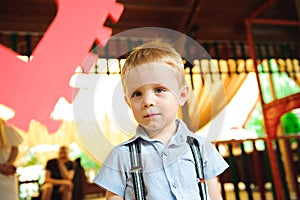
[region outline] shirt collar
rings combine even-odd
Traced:
[[[190,132],[184,122],[178,119],[176,121],[177,126],[177,130],[174,136],[172,137],[170,142],[169,145],[173,144],[176,145],[181,145],[181,144],[186,142],[187,134],[188,133]]]
[[[188,136],[192,136],[192,138],[194,134],[189,130],[184,122],[179,119],[176,119],[177,129],[177,130],[173,137],[172,137],[170,142],[169,145],[173,144],[175,145],[179,145],[183,143],[186,143],[187,137]],[[125,143],[129,143],[136,140],[137,138],[141,138],[144,140],[152,142],[153,141],[158,141],[150,138],[149,138],[145,130],[142,126],[139,125],[136,129],[136,135],[128,141]]]

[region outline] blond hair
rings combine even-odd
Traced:
[[[122,81],[126,72],[130,71],[131,69],[139,66],[144,64],[153,63],[157,63],[166,64],[174,68],[178,75],[178,81],[179,85],[184,85],[185,83],[185,79],[184,66],[183,61],[179,53],[174,49],[170,43],[160,40],[155,40],[143,44],[133,49],[127,58],[121,71],[121,75]],[[124,82],[123,85],[124,87]]]

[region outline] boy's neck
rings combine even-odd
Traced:
[[[156,130],[150,130],[145,128],[146,131],[150,139],[156,139],[162,142],[166,145],[169,143],[172,137],[176,132],[177,130],[177,126],[176,121],[168,126],[163,128],[164,129]]]

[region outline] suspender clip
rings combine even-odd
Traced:
[[[136,166],[131,168],[130,173],[141,172],[142,171],[142,167],[140,166]]]
[[[206,182],[206,180],[202,178],[198,178],[198,182],[202,183]]]

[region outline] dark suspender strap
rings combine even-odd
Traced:
[[[135,193],[136,200],[146,200],[145,194],[145,190],[144,185],[142,174],[141,155],[141,148],[140,144],[139,139],[136,139],[136,140],[130,143],[129,144],[130,157],[131,165],[131,169],[130,171],[133,178],[134,191]]]
[[[199,191],[201,199],[202,200],[207,200],[207,196],[206,183],[203,181],[205,180],[204,175],[203,166],[203,162],[200,150],[198,141],[195,138],[191,137],[188,136],[187,141],[190,146],[192,153],[194,158],[196,171],[198,180]]]

